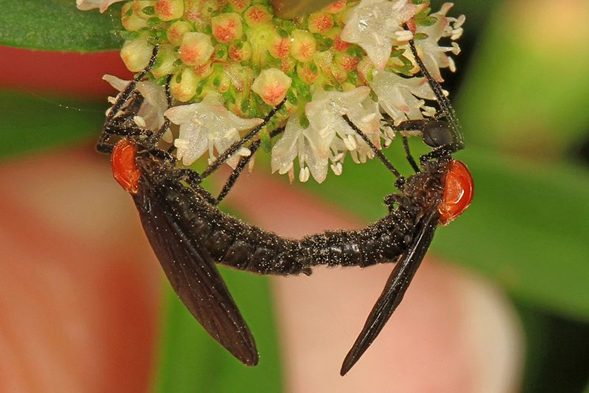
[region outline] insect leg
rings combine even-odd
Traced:
[[[189,169],[181,168],[174,171],[179,180],[186,182],[190,188],[206,199],[210,204],[215,205],[217,204],[217,200],[206,190],[200,185],[202,179],[200,175],[196,171]]]
[[[439,83],[432,77],[419,56],[416,49],[414,40],[410,40],[409,43],[411,51],[422,73],[427,80],[436,97],[439,104],[446,118],[449,122],[456,141],[455,145],[453,146],[456,151],[464,147],[463,137],[460,131],[457,117],[454,108],[448,99]]]
[[[246,143],[256,136],[268,123],[271,119],[283,106],[286,100],[286,99],[279,104],[270,111],[261,124],[253,129],[241,139],[233,144],[226,150],[221,154],[205,169],[201,175],[202,179],[207,177],[216,170],[232,156],[240,148]]]
[[[376,146],[372,142],[365,133],[358,128],[349,118],[347,115],[343,115],[344,120],[348,123],[360,137],[366,142],[373,152],[382,162],[393,174],[398,179],[403,183],[402,179],[404,179],[400,173]]]
[[[416,172],[420,172],[420,170],[417,164],[410,151],[410,149],[407,136],[403,135],[402,134],[402,138],[404,150],[406,154],[406,157],[411,166],[414,170]]]
[[[459,145],[453,144],[448,145],[444,145],[437,148],[421,156],[420,157],[420,163],[424,163],[432,159],[438,159],[442,157],[446,157],[450,154],[460,149]]]
[[[250,144],[249,148],[250,152],[250,155],[245,157],[241,157],[237,165],[229,177],[216,199],[216,204],[220,203],[227,195],[231,189],[234,185],[241,173],[245,167],[249,162],[256,151],[260,145],[260,140],[256,140]]]
[[[103,153],[111,153],[114,146],[110,139],[113,135],[124,136],[130,136],[147,135],[152,134],[150,130],[143,129],[137,126],[133,126],[129,124],[125,125],[118,123],[113,126],[111,125],[105,127],[95,147],[98,152]]]
[[[227,195],[231,189],[234,185],[241,173],[246,166],[254,155],[262,142],[258,139],[250,144],[249,148],[250,152],[250,155],[245,157],[241,157],[236,167],[231,174],[216,199],[219,204]],[[284,131],[284,126],[275,130],[270,133],[270,138],[278,135]]]
[[[125,88],[119,95],[117,99],[113,105],[110,109],[107,115],[107,121],[111,119],[119,112],[122,107],[127,101],[135,89],[137,82],[143,79],[153,66],[157,57],[159,51],[159,47],[157,44],[153,49],[151,57],[145,69],[135,76],[135,77]]]
[[[410,247],[397,263],[390,276],[380,296],[372,310],[361,332],[343,362],[340,374],[345,375],[358,360],[373,342],[400,303],[410,283],[425,255],[432,240],[439,217],[439,213],[435,209],[425,217],[421,221]]]

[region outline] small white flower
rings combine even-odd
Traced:
[[[431,107],[426,107],[424,99],[435,100],[435,96],[426,79],[422,77],[418,77],[404,78],[394,73],[386,71],[376,71],[373,75],[373,79],[369,84],[378,97],[381,108],[393,118],[395,125],[409,119],[413,120],[423,118],[423,113],[431,115]]]
[[[177,149],[177,157],[186,166],[190,165],[208,151],[209,163],[215,158],[215,151],[220,154],[226,150],[235,142],[241,139],[239,131],[250,129],[262,123],[262,119],[257,118],[247,119],[240,118],[225,108],[216,94],[209,94],[199,103],[172,107],[165,112],[165,116],[175,124],[180,125],[179,137],[173,142]],[[238,156],[247,156],[251,153],[248,148],[242,148],[226,162],[233,167],[237,164]]]
[[[287,123],[284,134],[278,142],[273,146],[272,153],[271,167],[273,172],[277,171],[281,174],[289,173],[290,176],[294,170],[293,165],[294,159],[298,157],[300,167],[299,180],[302,182],[308,181],[310,173],[318,183],[324,182],[327,174],[328,158],[328,148],[325,144],[325,136],[318,130],[312,127],[303,128],[300,124],[297,116],[292,116]]]
[[[436,81],[441,82],[443,81],[440,70],[442,68],[449,68],[453,73],[456,69],[453,59],[446,54],[449,52],[455,55],[459,54],[460,48],[455,41],[462,35],[463,31],[462,25],[465,20],[464,14],[457,18],[451,17],[447,17],[446,14],[452,7],[453,3],[444,3],[439,11],[430,15],[436,19],[436,23],[430,26],[418,26],[417,32],[426,34],[427,38],[420,40],[416,40],[416,47],[420,56],[426,67]],[[449,37],[452,42],[450,46],[439,46],[438,41],[443,38]]]
[[[403,28],[403,24],[409,20],[427,4],[415,5],[407,0],[362,0],[350,13],[341,35],[343,41],[357,44],[365,50],[368,56],[378,69],[383,69],[391,54],[392,46],[402,41],[407,41],[413,37],[411,32]]]
[[[369,87],[363,86],[346,92],[328,91],[319,91],[314,94],[313,100],[306,105],[305,113],[309,121],[309,127],[303,128],[296,117],[291,118],[287,124],[285,132],[281,139],[277,142],[272,151],[272,172],[278,171],[280,174],[293,173],[293,161],[298,157],[300,169],[299,180],[306,181],[309,172],[318,183],[325,181],[329,164],[335,174],[339,175],[342,171],[342,163],[346,153],[350,152],[355,162],[364,162],[374,154],[368,145],[344,119],[342,115],[347,115],[354,124],[365,133],[376,146],[380,148],[380,122],[381,116],[378,108],[378,104],[369,97],[370,91]]]
[[[94,9],[99,9],[101,13],[105,12],[105,11],[111,4],[123,1],[124,0],[76,0],[76,4],[78,9],[84,11]]]
[[[143,96],[144,100],[136,116],[135,122],[141,127],[153,130],[159,129],[164,124],[164,113],[167,108],[167,101],[164,87],[157,84],[151,81],[143,81],[136,84],[137,91]],[[123,91],[130,82],[108,74],[103,76],[103,80],[107,81],[112,87],[119,91]]]

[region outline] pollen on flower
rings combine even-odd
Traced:
[[[133,121],[139,126],[153,130],[164,121],[163,113],[168,107],[164,92],[168,80],[173,102],[167,113],[175,124],[173,133],[166,133],[166,140],[175,146],[178,159],[187,166],[203,155],[210,160],[243,136],[245,131],[257,125],[268,113],[270,107],[286,102],[264,129],[265,134],[284,126],[285,132],[267,141],[271,146],[272,171],[288,175],[290,179],[324,181],[328,173],[343,174],[343,162],[365,162],[376,155],[371,148],[342,117],[345,113],[378,149],[391,143],[397,131],[385,126],[426,117],[437,118],[435,96],[422,74],[408,43],[414,42],[419,57],[434,79],[441,82],[443,69],[456,70],[454,58],[461,51],[457,41],[463,33],[464,16],[449,16],[452,5],[446,2],[438,11],[431,11],[429,1],[405,0],[338,0],[306,17],[284,20],[274,16],[269,0],[76,0],[79,9],[104,9],[113,3],[122,2],[121,26],[129,33],[120,54],[128,69],[137,73],[145,69],[157,45],[158,54],[144,81],[139,84],[144,102]],[[231,158],[230,165],[250,152],[244,147]],[[125,88],[125,83],[109,78],[119,91]]]

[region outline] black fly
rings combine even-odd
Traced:
[[[220,211],[216,206],[227,194],[259,146],[258,134],[280,108],[282,104],[270,111],[262,123],[224,152],[201,174],[191,170],[176,168],[176,160],[167,152],[156,147],[169,125],[168,119],[156,132],[142,128],[133,120],[144,98],[135,90],[136,83],[145,77],[157,56],[157,46],[147,68],[135,78],[119,96],[108,114],[97,149],[111,155],[114,178],[132,195],[148,238],[173,288],[189,310],[213,337],[246,365],[257,365],[258,355],[253,337],[216,267],[215,262],[261,274],[310,274],[313,266],[324,264],[331,266],[368,266],[379,263],[398,261],[363,329],[344,361],[341,371],[342,376],[353,366],[374,340],[401,301],[432,240],[437,225],[449,222],[465,210],[472,196],[472,179],[464,164],[452,159],[451,154],[464,146],[455,115],[440,86],[432,78],[417,55],[412,41],[411,47],[420,68],[435,93],[445,120],[411,120],[392,127],[396,130],[421,130],[424,141],[434,149],[420,158],[421,168],[411,156],[405,136],[403,142],[408,159],[417,173],[405,179],[392,164],[345,115],[344,120],[369,144],[375,154],[396,177],[399,191],[384,198],[389,213],[380,220],[364,229],[352,231],[331,231],[306,237],[300,240],[287,239],[247,224]],[[247,142],[251,153],[249,157],[242,157],[218,196],[214,197],[200,186],[201,180],[213,172]],[[276,129],[270,135],[275,136],[284,130]],[[167,81],[168,106],[171,99]]]

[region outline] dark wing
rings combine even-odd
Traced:
[[[184,201],[176,203],[164,199],[160,192],[175,192],[173,188],[166,188],[162,185],[151,185],[140,187],[139,194],[134,197],[145,232],[174,290],[193,315],[208,332],[215,339],[244,364],[252,366],[258,364],[258,355],[254,339],[217,269],[211,256],[198,240],[188,234],[191,223],[183,222],[177,210],[191,206]]]
[[[409,285],[428,249],[433,237],[439,217],[436,210],[419,221],[416,234],[409,248],[394,268],[377,302],[371,311],[361,332],[344,360],[340,373],[343,376],[349,371],[373,342],[401,301]]]

